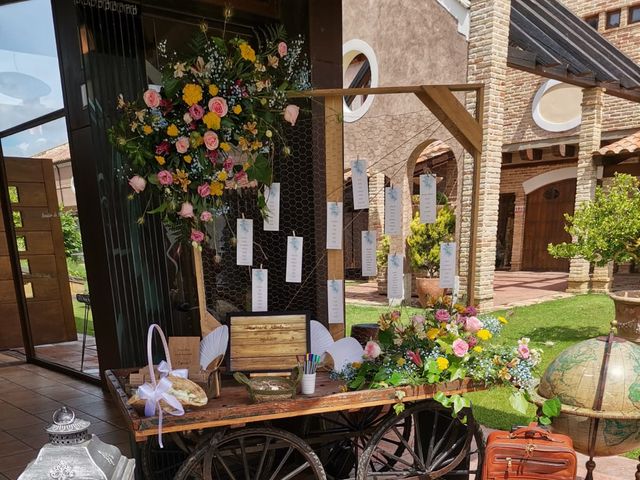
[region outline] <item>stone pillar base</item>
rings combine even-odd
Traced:
[[[594,278],[591,282],[591,291],[594,293],[609,293],[611,286],[611,279],[598,279]]]
[[[568,282],[567,293],[582,294],[590,292],[589,291],[590,282],[587,278],[587,280],[569,280]]]

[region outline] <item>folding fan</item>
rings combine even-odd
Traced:
[[[229,331],[227,325],[222,325],[214,330],[202,339],[200,346],[200,367],[204,370],[220,355],[224,356],[226,352],[229,338]]]

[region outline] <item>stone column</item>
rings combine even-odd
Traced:
[[[600,148],[603,111],[603,101],[604,89],[597,87],[587,89],[583,89],[582,112],[582,120],[579,137],[579,154],[577,168],[577,178],[575,206],[576,210],[583,202],[593,199],[597,182],[597,167],[593,160],[592,153]],[[585,293],[589,291],[590,271],[590,263],[582,259],[575,258],[570,260],[570,270],[567,291],[573,293]]]
[[[477,207],[476,266],[476,275],[474,289],[476,303],[483,309],[490,308],[493,304],[493,286],[496,252],[496,240],[502,154],[504,114],[504,102],[510,17],[510,0],[477,0],[470,3],[470,29],[468,63],[468,82],[473,83],[484,83],[483,148],[480,164],[480,188]],[[473,160],[469,154],[464,156],[462,174],[462,186],[459,270],[462,284],[466,284],[470,249]]]
[[[522,268],[522,259],[524,240],[524,235],[526,200],[526,196],[523,191],[520,189],[516,192],[515,205],[512,249],[511,262],[511,271],[520,271]]]

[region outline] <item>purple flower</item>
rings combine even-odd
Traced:
[[[435,312],[435,319],[439,322],[445,322],[449,321],[450,317],[450,315],[448,311],[444,309],[440,309]]]
[[[476,307],[469,305],[471,306],[467,306],[465,310],[465,314],[468,316],[476,316],[478,312]]]

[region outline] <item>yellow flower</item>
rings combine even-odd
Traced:
[[[449,360],[443,357],[438,357],[436,360],[437,365],[439,370],[442,371],[446,370],[449,366]]]
[[[183,95],[182,97],[185,103],[189,106],[191,106],[201,101],[203,97],[202,87],[196,84],[191,83],[186,85],[183,89]]]
[[[218,146],[225,152],[226,152],[230,151],[231,147],[228,143],[224,142],[223,142]]]
[[[224,185],[222,182],[212,182],[210,185],[210,195],[215,196],[222,196]]]
[[[208,112],[208,113],[204,115],[202,119],[206,126],[210,129],[216,130],[220,129],[220,117],[216,114],[213,112]]]
[[[476,334],[478,338],[485,341],[491,339],[493,335],[492,334],[491,332],[485,329],[481,329]]]
[[[217,174],[217,179],[222,182],[223,182],[228,179],[228,174],[224,169]]]
[[[256,60],[256,55],[254,50],[251,46],[246,43],[241,43],[239,46],[240,51],[241,55],[242,58],[251,62],[255,62]]]
[[[171,124],[167,129],[167,135],[174,137],[178,136],[179,132],[179,131],[176,125],[175,124]]]
[[[251,145],[252,149],[253,150],[257,150],[261,148],[262,146],[262,142],[258,141],[259,140],[254,140]]]
[[[483,348],[479,346],[475,346],[473,349],[473,351],[477,353],[481,353],[483,350]]]
[[[179,184],[184,192],[188,192],[187,191],[188,186],[191,182],[188,177],[188,173],[184,170],[176,169],[176,172],[174,178],[174,183]]]
[[[236,114],[240,114],[242,112],[242,108],[241,105],[237,104],[232,109],[232,111]]]
[[[219,90],[219,89],[216,85],[212,84],[208,87],[209,94],[212,96],[216,96],[218,94]]]
[[[251,169],[251,164],[249,162],[245,162],[242,167],[243,169],[243,170],[247,171],[250,167]]]
[[[426,335],[429,340],[435,340],[439,334],[440,330],[436,328],[431,328],[427,331]]]
[[[249,122],[243,126],[244,130],[245,130],[255,135],[258,133],[257,128],[257,122]]]
[[[500,323],[504,324],[508,324],[508,320],[503,316],[499,316],[498,319]]]
[[[183,158],[185,162],[190,164],[191,163],[193,158],[192,157],[191,155],[185,155]]]
[[[153,132],[153,128],[152,127],[148,125],[144,125],[143,128],[143,133],[146,135],[148,135],[152,133]]]
[[[353,368],[356,369],[360,368],[361,367],[361,363],[359,362],[353,362],[352,365]]]
[[[404,366],[406,364],[406,360],[403,358],[399,358],[396,362],[396,364],[400,367]]]
[[[155,156],[155,159],[159,165],[164,165],[166,162],[164,157],[160,156]]]
[[[242,151],[248,151],[250,146],[249,143],[245,137],[240,137],[238,141],[238,144]]]

